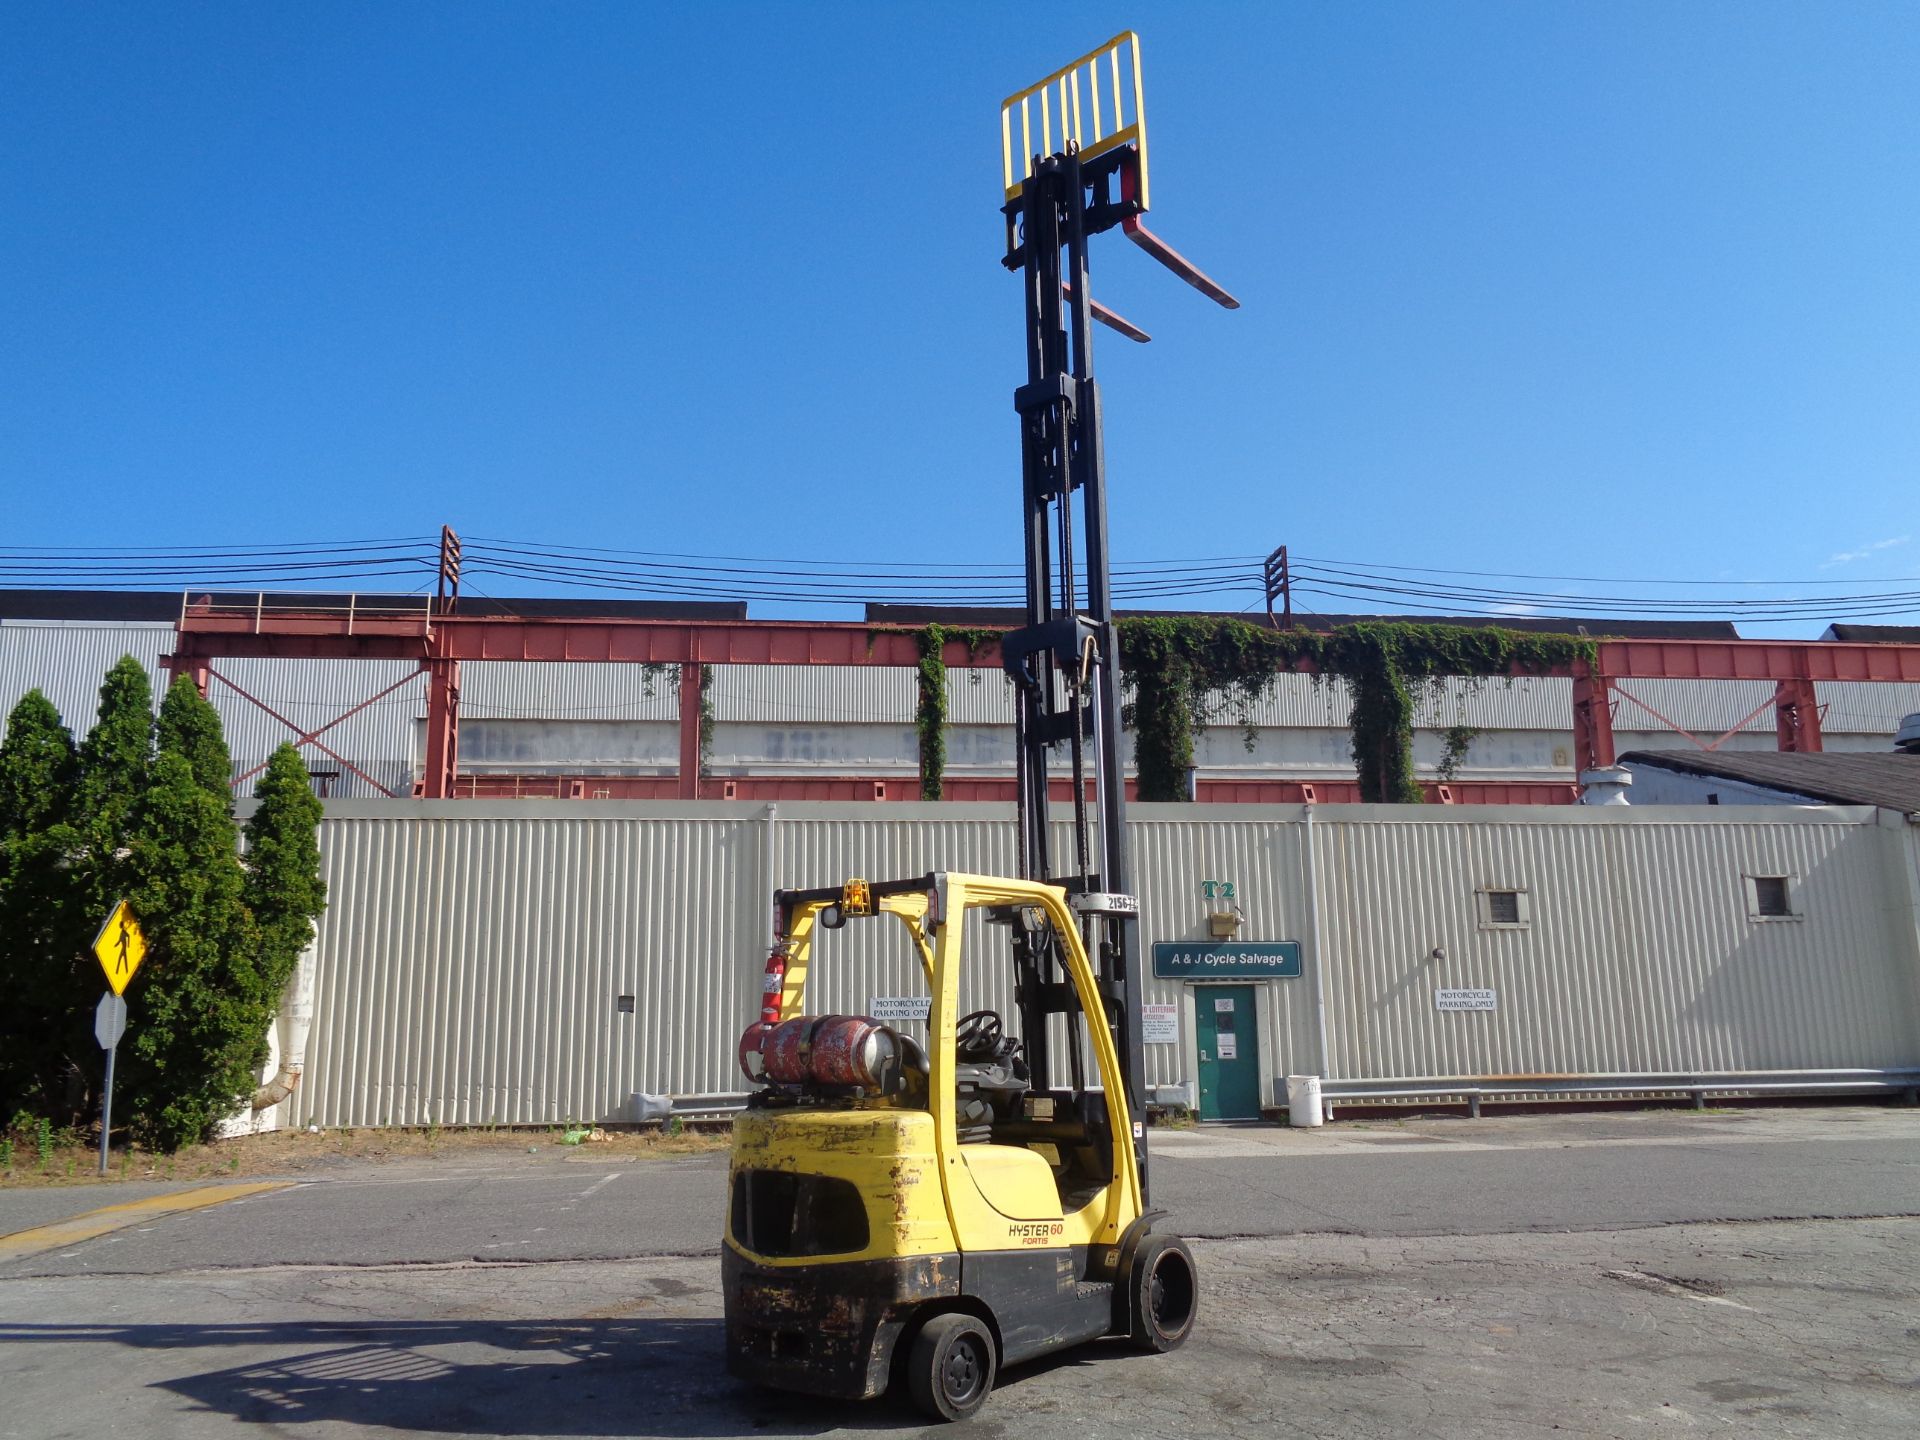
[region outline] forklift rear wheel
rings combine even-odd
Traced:
[[[945,1313],[928,1320],[914,1340],[907,1366],[908,1390],[917,1408],[931,1417],[953,1421],[968,1419],[982,1407],[992,1387],[996,1371],[995,1346],[991,1333],[977,1317],[961,1313]]]
[[[1197,1312],[1197,1272],[1191,1252],[1182,1239],[1171,1236],[1149,1236],[1135,1253],[1130,1279],[1133,1307],[1132,1342],[1149,1351],[1164,1353],[1180,1347],[1191,1332]]]

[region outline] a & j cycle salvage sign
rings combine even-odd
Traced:
[[[1257,943],[1183,942],[1155,942],[1152,947],[1152,966],[1154,977],[1181,980],[1298,978],[1302,973],[1301,946],[1295,941]]]

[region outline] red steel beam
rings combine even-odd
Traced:
[[[176,651],[182,658],[443,659],[462,661],[583,662],[670,664],[815,664],[911,667],[919,662],[918,640],[913,630],[840,622],[764,621],[687,621],[441,616],[431,622],[378,630],[362,615],[348,634],[346,619],[270,614],[258,625],[226,616],[198,616],[189,611],[179,620]],[[988,640],[975,647],[956,639],[944,645],[943,658],[952,668],[998,668],[999,645]]]
[[[339,763],[390,798],[397,798],[396,792],[392,791],[349,759],[319,740],[317,736],[330,726],[323,726],[319,731],[303,732],[299,725],[219,672],[209,669],[209,674],[294,733],[300,746],[311,746]],[[414,677],[409,676],[404,679],[409,682]],[[230,786],[240,782],[230,781]],[[365,705],[354,707],[360,710]],[[399,687],[389,686],[389,690]]]
[[[684,675],[706,664],[785,664],[911,667],[920,661],[918,633],[910,628],[839,622],[471,617],[333,609],[216,608],[188,604],[178,620],[173,666],[199,676],[214,658],[396,659],[426,661],[441,677],[430,687],[427,795],[455,794],[459,662],[582,662],[679,664]],[[1816,681],[1920,682],[1920,645],[1831,642],[1607,639],[1597,642],[1595,661],[1544,672],[1572,677],[1576,772],[1615,763],[1611,682],[1631,678],[1774,681],[1780,749],[1806,751],[1822,748]],[[697,689],[683,683],[680,794],[698,793],[697,716],[689,722],[685,696]],[[951,639],[941,655],[950,668],[998,668],[1000,647],[990,639],[977,646]],[[1470,793],[1463,785],[1447,791],[1450,799]],[[690,724],[694,759],[687,759]]]
[[[427,691],[426,743],[422,779],[416,787],[416,794],[423,798],[441,799],[453,797],[458,773],[460,670],[458,661],[430,659],[423,666],[428,678]]]
[[[1601,640],[1598,644],[1598,672],[1613,678],[1653,678],[1920,682],[1920,645],[1809,641]]]
[[[430,658],[465,661],[563,661],[702,664],[816,664],[911,667],[919,660],[916,630],[855,622],[599,619],[439,616],[429,622],[417,615],[385,618],[361,613],[196,614],[190,606],[178,621],[180,658]],[[1880,681],[1920,683],[1920,646],[1823,641],[1598,640],[1596,674],[1612,678]],[[998,668],[998,644],[948,640],[942,654],[951,668]],[[1571,676],[1573,667],[1544,672]]]
[[[317,745],[317,737],[371,706],[395,691],[412,683],[419,676],[417,672],[402,677],[375,694],[363,700],[338,716],[313,730],[297,734],[293,742],[297,748],[312,743]],[[237,788],[247,780],[267,769],[271,761],[271,756],[230,781],[230,788]],[[361,774],[392,797],[394,793],[368,778],[348,761],[340,761]],[[336,759],[342,758],[332,752],[326,751]],[[214,673],[209,666],[207,673],[211,677]],[[220,677],[226,684],[225,677]]]
[[[1775,708],[1777,749],[1783,752],[1820,752],[1823,748],[1820,713],[1813,682],[1803,677],[1779,681],[1773,702]]]

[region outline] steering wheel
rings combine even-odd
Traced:
[[[1004,1033],[1002,1018],[994,1010],[982,1009],[964,1016],[958,1023],[956,1034],[956,1051],[962,1059],[988,1063],[998,1054]]]

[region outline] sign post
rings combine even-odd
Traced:
[[[145,957],[148,947],[139,923],[124,899],[117,903],[97,933],[92,948],[105,973],[110,988],[96,1007],[95,1038],[107,1055],[102,1104],[99,1174],[106,1175],[108,1167],[112,1099],[118,1044],[125,1031],[127,1012],[124,992]]]

